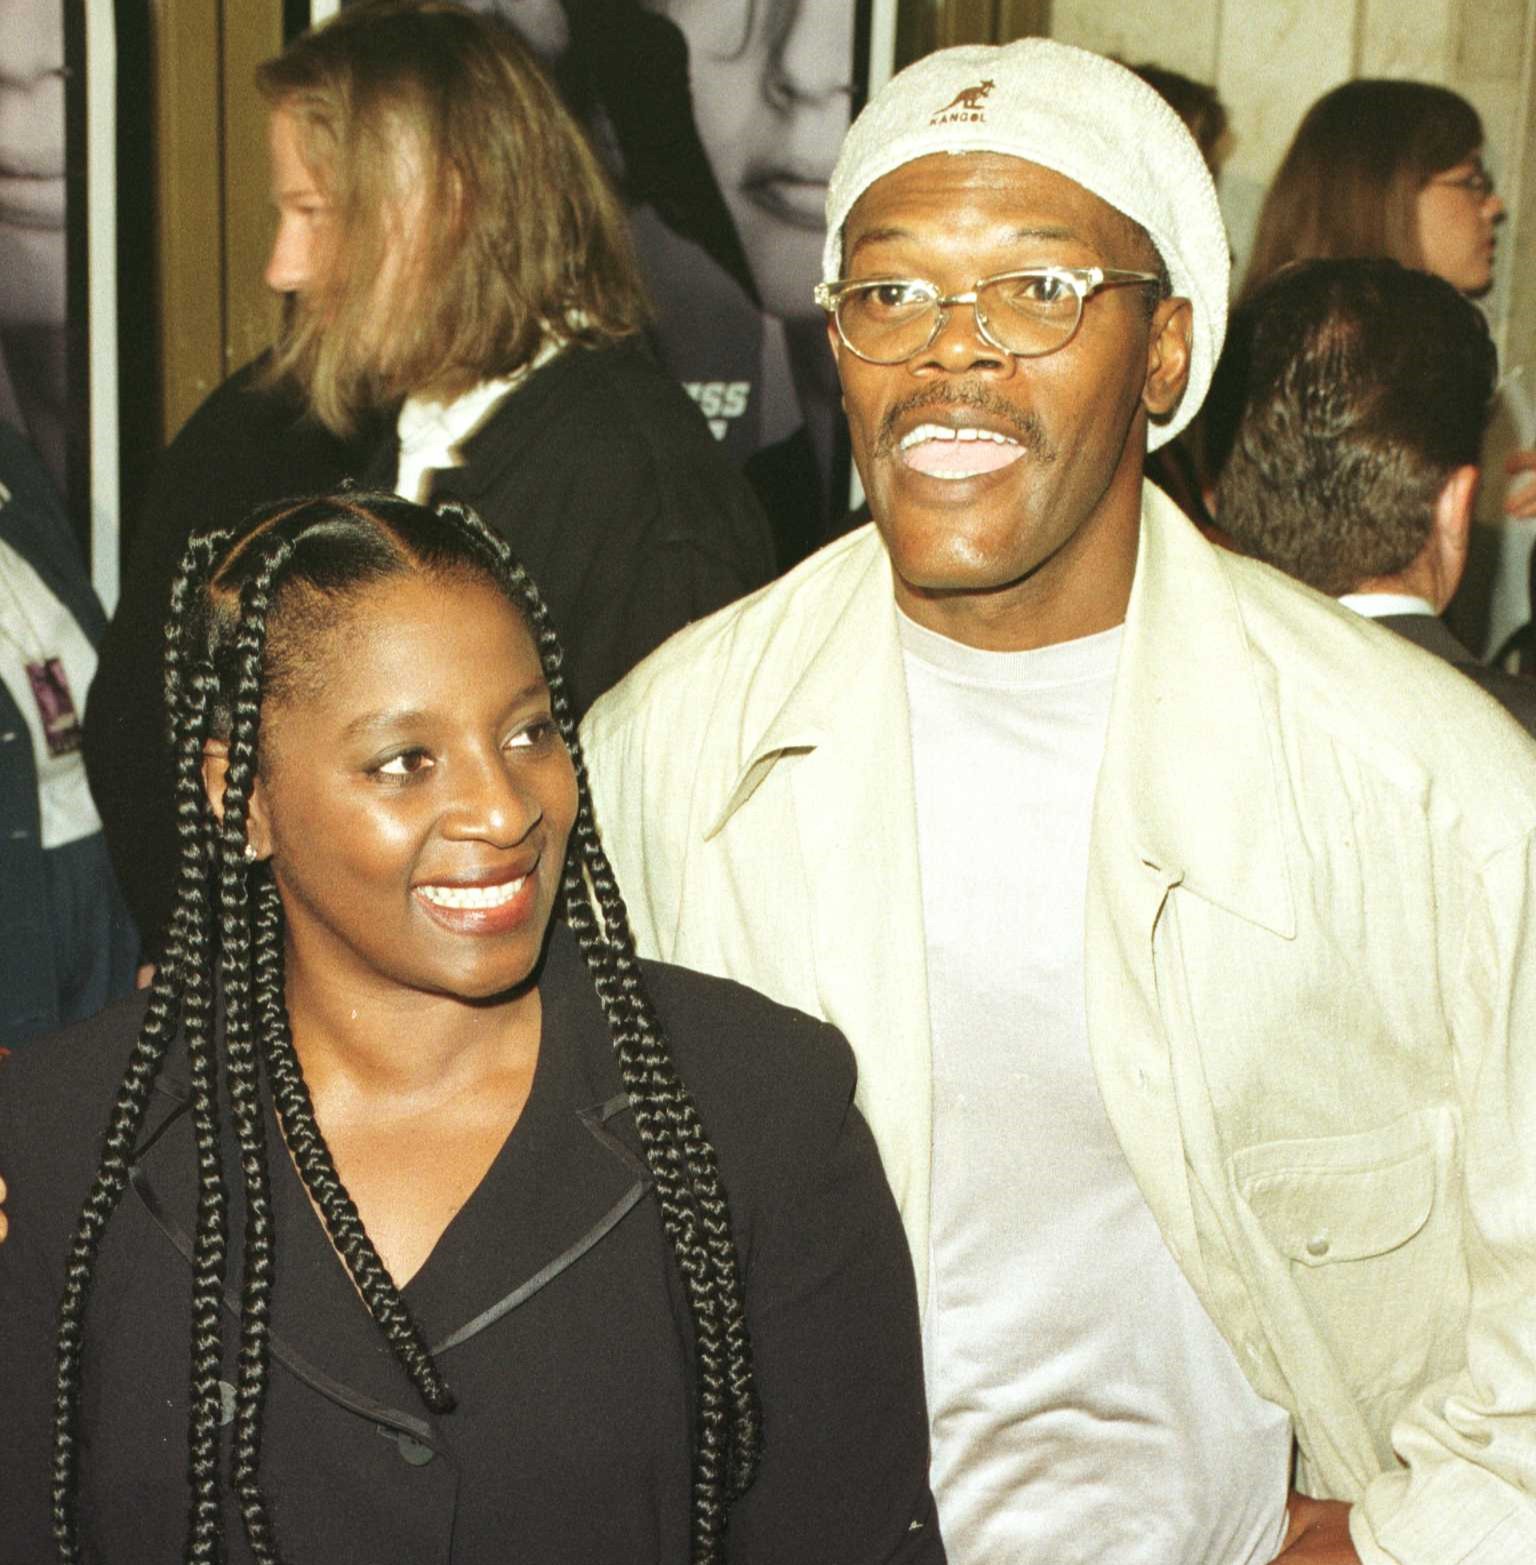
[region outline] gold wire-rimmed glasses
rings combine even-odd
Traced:
[[[833,316],[840,338],[852,353],[871,364],[898,365],[929,348],[946,325],[952,306],[971,305],[981,337],[998,350],[1018,357],[1040,357],[1064,348],[1078,330],[1087,298],[1107,286],[1161,284],[1159,274],[1097,267],[1046,266],[1016,270],[979,279],[965,292],[945,296],[933,282],[918,278],[845,279],[816,285],[815,302]]]

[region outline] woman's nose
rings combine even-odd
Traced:
[[[304,221],[295,214],[280,215],[272,247],[263,275],[266,285],[275,292],[285,294],[301,292],[311,279],[313,240]]]
[[[526,838],[542,817],[542,808],[536,796],[522,786],[516,773],[498,752],[495,757],[461,768],[460,785],[451,804],[444,827],[445,834],[460,839],[477,839],[502,847],[512,847]]]

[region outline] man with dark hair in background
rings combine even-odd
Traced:
[[[1536,734],[1536,683],[1481,666],[1439,619],[1462,579],[1479,476],[1479,455],[1496,383],[1496,353],[1481,312],[1444,280],[1387,260],[1320,260],[1284,269],[1235,316],[1217,385],[1238,421],[1217,490],[1220,524],[1239,547],[1456,665]]]

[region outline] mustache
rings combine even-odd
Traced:
[[[1041,462],[1055,462],[1058,453],[1035,412],[1020,409],[978,383],[961,382],[956,384],[938,384],[913,393],[892,406],[882,420],[873,453],[882,457],[895,455],[899,444],[897,425],[911,413],[928,409],[963,408],[987,414],[1010,431],[1029,455]]]

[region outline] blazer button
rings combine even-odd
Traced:
[[[401,1431],[396,1434],[396,1441],[400,1455],[403,1461],[412,1466],[423,1466],[431,1462],[436,1454],[432,1448],[405,1432]]]
[[[1320,1231],[1307,1241],[1306,1248],[1308,1254],[1315,1258],[1325,1257],[1330,1251],[1330,1240],[1326,1231]]]
[[[14,730],[0,731],[0,744],[9,744],[15,742],[17,735]]]

